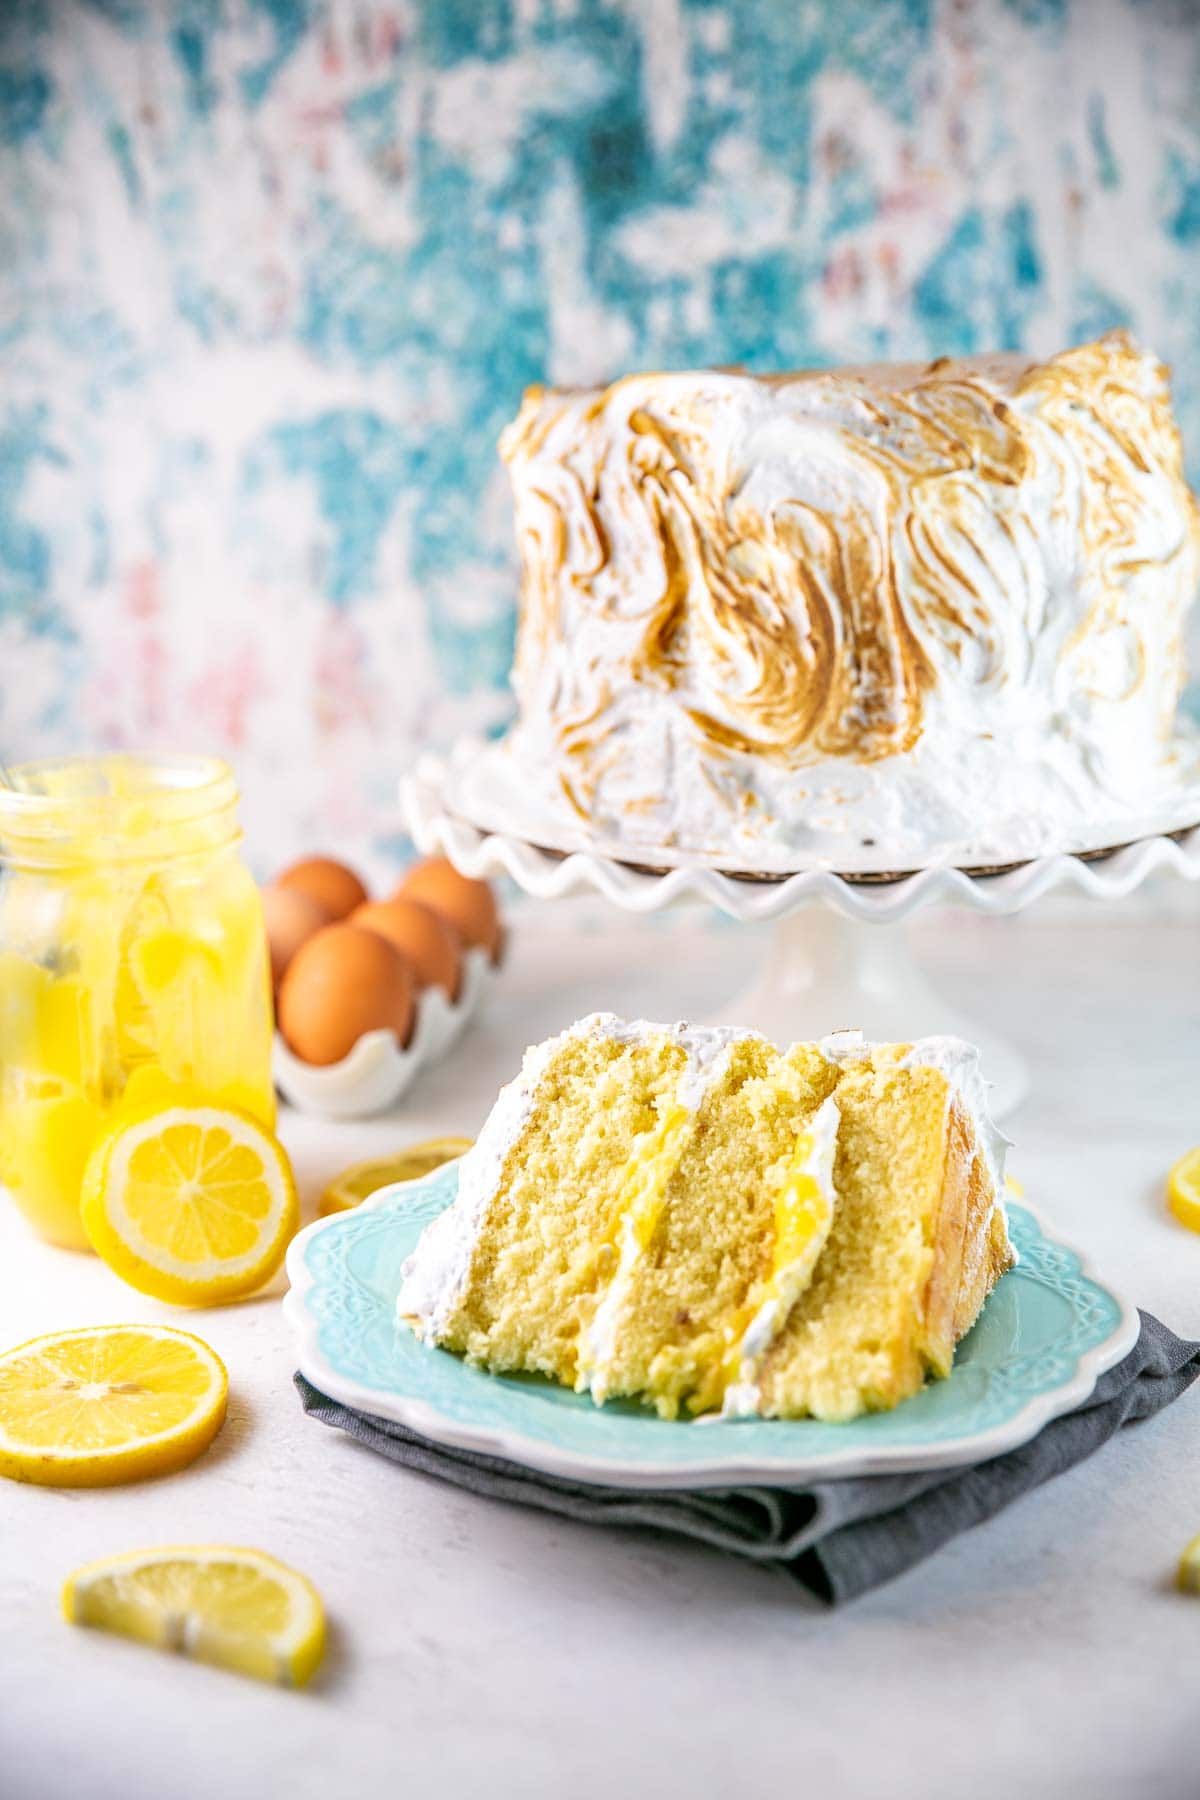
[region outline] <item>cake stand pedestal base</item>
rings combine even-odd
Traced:
[[[737,994],[712,1022],[754,1028],[781,1045],[838,1029],[860,1028],[869,1040],[906,1041],[918,1036],[947,1034],[960,1036],[980,1048],[992,1115],[999,1118],[1014,1110],[1029,1088],[1028,1068],[1017,1051],[990,1030],[944,1001],[918,967],[902,926],[885,929],[847,917],[831,909],[806,908],[775,922],[765,966],[750,988]]]

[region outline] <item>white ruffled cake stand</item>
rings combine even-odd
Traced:
[[[524,892],[543,900],[597,892],[625,911],[647,915],[687,901],[707,904],[739,922],[775,924],[764,968],[749,989],[736,996],[714,1022],[751,1026],[782,1043],[843,1028],[861,1028],[868,1037],[887,1041],[948,1032],[979,1045],[991,1087],[991,1111],[1000,1118],[1017,1106],[1028,1087],[1028,1070],[1020,1051],[944,1001],[921,971],[899,926],[926,906],[953,904],[990,915],[1015,914],[1053,892],[1072,892],[1097,900],[1122,900],[1159,870],[1200,881],[1200,804],[1187,825],[1136,831],[1120,843],[1039,856],[1010,865],[971,870],[943,865],[884,875],[846,875],[822,866],[766,876],[720,870],[695,860],[657,869],[593,850],[552,848],[516,831],[491,829],[464,816],[454,777],[480,747],[462,744],[448,760],[425,756],[404,784],[403,797],[410,833],[423,854],[441,853],[472,878],[509,875]]]

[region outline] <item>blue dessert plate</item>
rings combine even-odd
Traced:
[[[299,1234],[288,1253],[291,1290],[283,1304],[296,1339],[299,1368],[314,1386],[345,1405],[394,1421],[440,1444],[498,1456],[552,1475],[624,1488],[786,1485],[855,1475],[939,1468],[994,1457],[1029,1440],[1048,1420],[1082,1403],[1100,1375],[1131,1350],[1139,1331],[1138,1313],[1093,1277],[1079,1253],[1062,1242],[1024,1205],[1009,1205],[1010,1230],[1021,1260],[995,1287],[975,1327],[960,1345],[952,1374],[893,1410],[842,1423],[715,1419],[664,1421],[637,1403],[611,1402],[603,1406],[540,1378],[493,1376],[419,1340],[394,1316],[402,1266],[426,1224],[454,1199],[458,1167],[451,1163],[420,1179],[384,1189],[355,1211],[318,1221]]]

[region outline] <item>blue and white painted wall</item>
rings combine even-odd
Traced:
[[[395,782],[417,746],[504,721],[515,590],[508,501],[493,442],[530,380],[592,380],[639,366],[742,360],[755,368],[1021,344],[1043,352],[1125,321],[1173,364],[1194,479],[1200,481],[1200,11],[1191,0],[263,0],[1,0],[0,37],[0,757],[99,743],[223,748],[241,770],[258,861],[267,866],[301,844],[384,845],[396,828]]]

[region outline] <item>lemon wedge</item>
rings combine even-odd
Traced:
[[[1170,1171],[1167,1190],[1170,1209],[1179,1221],[1193,1231],[1200,1231],[1200,1145],[1178,1160]]]
[[[319,1213],[324,1216],[353,1209],[373,1193],[388,1185],[418,1178],[459,1157],[472,1147],[473,1139],[459,1136],[448,1136],[423,1141],[383,1157],[355,1164],[341,1172],[327,1187],[320,1198]]]
[[[1196,1536],[1186,1547],[1180,1560],[1177,1573],[1177,1584],[1181,1591],[1200,1594],[1200,1536]]]
[[[225,1368],[214,1352],[198,1338],[165,1325],[120,1325],[88,1327],[40,1337],[0,1354],[0,1475],[36,1484],[78,1487],[110,1485],[171,1472],[185,1466],[209,1446],[225,1417],[228,1385]]]
[[[207,1305],[251,1293],[274,1273],[298,1224],[297,1196],[288,1157],[276,1139],[248,1115],[221,1106],[177,1103],[119,1119],[93,1150],[84,1175],[81,1210],[85,1232],[99,1255],[129,1284],[158,1299],[191,1305]]]
[[[309,1680],[321,1661],[325,1643],[325,1619],[320,1597],[305,1576],[256,1549],[208,1545],[130,1551],[84,1565],[67,1578],[61,1600],[67,1621],[110,1631],[244,1675],[286,1686],[300,1686]]]

